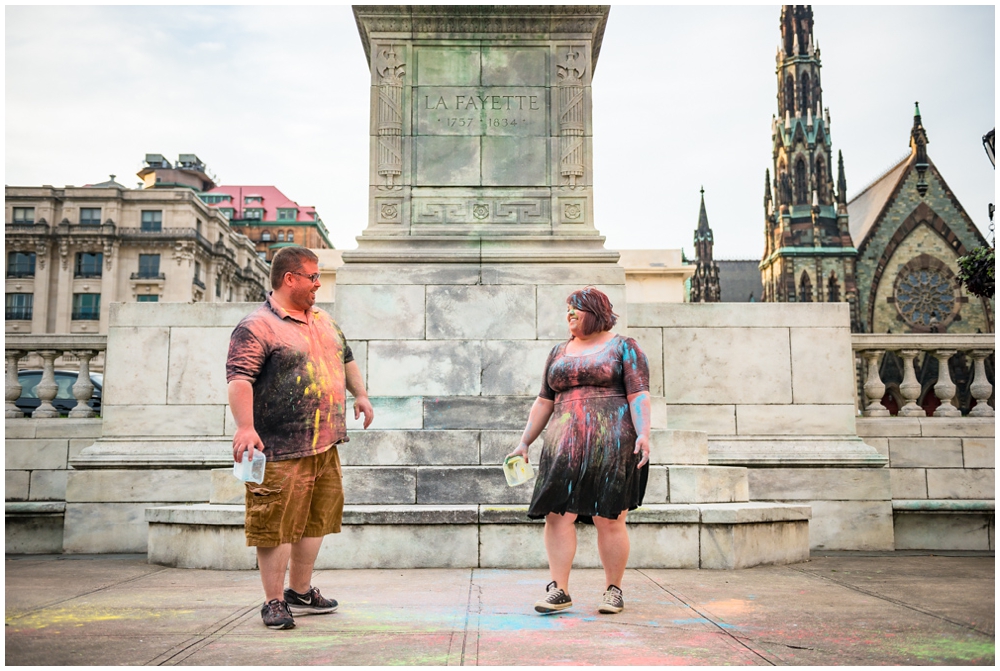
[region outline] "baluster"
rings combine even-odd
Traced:
[[[888,417],[890,411],[881,404],[886,388],[880,377],[878,366],[879,357],[883,354],[885,350],[865,350],[862,354],[867,363],[867,375],[863,388],[868,404],[863,411],[863,416],[870,417]]]
[[[22,386],[19,381],[18,374],[18,361],[25,356],[26,352],[18,350],[5,350],[6,360],[5,399],[6,397],[5,412],[5,418],[19,418],[23,417],[23,412],[18,409],[15,402],[20,397],[22,390]]]
[[[904,377],[899,389],[906,402],[899,411],[899,416],[914,417],[924,417],[926,413],[916,402],[920,395],[921,387],[915,375],[914,360],[921,350],[910,349],[912,350],[901,350],[899,353],[904,363]]]
[[[87,350],[71,352],[80,362],[80,368],[78,378],[72,388],[73,395],[77,402],[69,413],[69,417],[89,418],[94,417],[95,413],[88,403],[92,396],[94,389],[89,370],[90,360],[94,357],[95,352]]]
[[[979,417],[994,417],[994,409],[988,405],[988,400],[992,393],[993,387],[989,382],[986,375],[984,360],[993,352],[990,350],[974,350],[969,353],[974,361],[974,379],[969,389],[978,404],[970,411],[969,415]]]
[[[954,417],[961,416],[961,412],[952,402],[957,389],[951,378],[948,362],[951,357],[956,354],[956,350],[934,350],[934,356],[938,362],[939,370],[937,382],[934,386],[934,393],[942,404],[932,413],[937,417]]]
[[[32,414],[32,418],[59,418],[59,412],[52,404],[52,400],[56,397],[59,388],[54,375],[54,361],[60,353],[55,350],[41,350],[37,352],[43,360],[43,371],[41,379],[36,388],[37,395],[41,402],[39,407]]]

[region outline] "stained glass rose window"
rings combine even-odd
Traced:
[[[904,269],[896,285],[895,295],[897,307],[906,321],[916,326],[927,326],[943,322],[950,316],[955,305],[955,292],[951,275],[946,269],[934,268],[921,268],[919,269]]]

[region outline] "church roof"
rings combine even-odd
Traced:
[[[704,197],[704,187],[701,190],[701,200],[699,217],[698,230],[697,228],[698,234],[711,233],[708,220]]]
[[[761,300],[763,285],[758,260],[718,260],[719,280],[721,295],[720,302],[756,302]]]
[[[851,238],[855,247],[859,246],[877,220],[896,187],[906,176],[908,169],[915,159],[915,153],[911,152],[901,159],[847,203]]]

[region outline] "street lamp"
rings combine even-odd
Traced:
[[[995,166],[995,129],[993,129],[984,135],[982,139],[985,150],[991,162]]]

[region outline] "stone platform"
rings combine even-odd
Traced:
[[[507,488],[497,455],[462,459],[452,450],[414,450],[417,439],[427,440],[427,432],[371,431],[342,451],[346,499],[342,533],[328,536],[316,564],[320,568],[541,568],[547,565],[542,537],[543,522],[529,520],[526,515],[532,485]],[[629,515],[632,550],[629,566],[640,568],[698,568],[731,569],[758,565],[794,563],[808,558],[810,506],[749,502],[747,468],[708,465],[708,435],[695,431],[653,430],[649,484],[644,505]],[[190,568],[243,569],[256,567],[255,549],[245,547],[243,486],[226,468],[213,471],[210,504],[147,507],[145,517],[149,525],[147,552],[151,563]],[[594,528],[581,525],[577,567],[600,567]],[[537,462],[537,445],[530,458]]]

